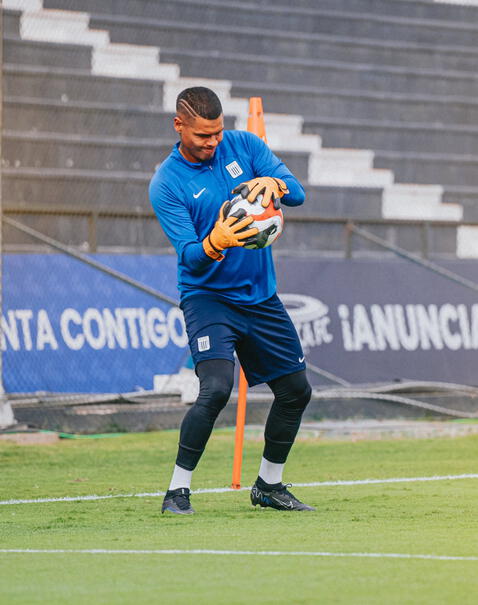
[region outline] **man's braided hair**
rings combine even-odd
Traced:
[[[217,119],[222,113],[222,108],[221,103],[217,95],[212,90],[205,87],[192,87],[184,90],[178,95],[176,103],[176,112],[192,119],[199,117],[210,120]]]

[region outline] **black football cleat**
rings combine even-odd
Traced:
[[[250,495],[251,502],[255,507],[258,503],[262,507],[270,507],[278,510],[315,511],[316,509],[300,501],[287,489],[291,484],[285,485],[281,483],[270,486],[266,488],[260,487],[257,481],[252,487]]]
[[[190,490],[187,488],[180,488],[173,490],[168,490],[164,498],[161,513],[168,511],[175,514],[187,515],[194,514],[195,512],[190,503]]]

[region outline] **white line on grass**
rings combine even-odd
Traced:
[[[449,480],[472,479],[478,479],[478,474],[462,474],[460,475],[452,475],[421,477],[389,478],[379,479],[345,480],[304,483],[294,483],[294,487],[317,487],[359,485],[398,483],[423,482]],[[0,505],[33,504],[40,503],[91,501],[118,498],[128,498],[135,497],[139,498],[156,497],[160,497],[165,495],[165,491],[158,491],[160,492],[99,495],[91,495],[49,498],[23,499],[13,499],[0,501]],[[250,485],[237,490],[229,487],[217,488],[206,488],[193,490],[193,494],[208,493],[223,493],[250,490]]]
[[[0,549],[0,554],[95,554],[118,555],[218,555],[223,556],[227,555],[238,556],[297,556],[320,557],[331,557],[380,558],[436,560],[447,561],[467,561],[478,562],[478,556],[465,556],[399,553],[362,553],[298,551],[244,551],[201,549],[182,550],[178,549],[145,550],[105,549]]]

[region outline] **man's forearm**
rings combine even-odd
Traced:
[[[192,271],[200,273],[207,269],[212,264],[216,261],[206,255],[202,242],[192,242],[185,247],[182,254],[182,263]]]
[[[286,184],[289,190],[289,193],[284,195],[281,199],[281,203],[287,206],[298,206],[304,203],[305,199],[305,192],[302,186],[296,178],[291,175],[281,175],[280,177]]]

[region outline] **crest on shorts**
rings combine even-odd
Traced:
[[[199,352],[206,351],[210,349],[210,340],[208,335],[204,336],[197,339],[198,345],[198,350]]]

